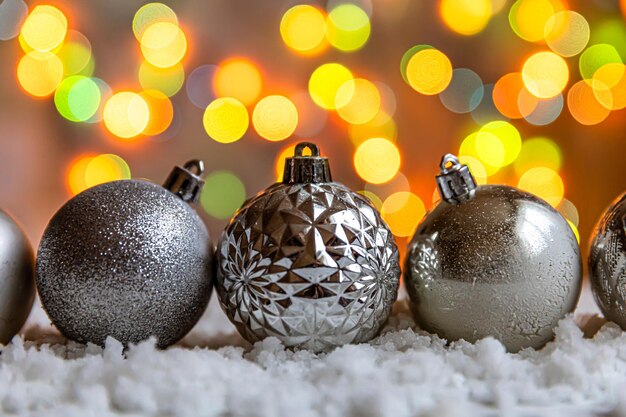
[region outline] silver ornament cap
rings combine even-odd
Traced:
[[[626,329],[626,192],[613,202],[605,211],[598,222],[591,243],[588,263],[591,286],[596,302],[607,320],[617,323],[622,329]]]
[[[31,310],[35,296],[34,281],[34,258],[33,251],[24,232],[6,212],[0,210],[0,345],[7,344],[19,331],[25,322]]]
[[[328,160],[320,155],[317,145],[305,141],[297,145],[294,156],[286,160],[284,180],[266,189],[245,203],[229,223],[218,244],[218,271],[216,289],[222,308],[244,338],[252,343],[270,336],[279,338],[287,347],[324,351],[341,345],[368,341],[377,334],[387,319],[397,295],[400,275],[398,250],[391,232],[369,200],[341,184],[332,181]],[[306,148],[311,150],[311,156],[303,155]]]
[[[41,240],[36,263],[37,285],[43,306],[55,326],[69,339],[102,345],[110,335],[126,345],[155,336],[159,347],[167,347],[182,338],[195,324],[203,313],[210,298],[215,271],[213,247],[207,230],[201,219],[188,203],[195,201],[202,187],[203,162],[194,160],[181,167],[175,167],[163,186],[141,180],[125,180],[106,183],[88,189],[69,200],[52,218]]]
[[[566,220],[546,202],[531,194],[503,185],[476,185],[467,166],[460,164],[456,158],[445,155],[440,166],[441,172],[437,177],[442,199],[421,221],[409,245],[406,258],[405,281],[413,314],[420,327],[450,341],[462,339],[472,342],[490,336],[498,338],[511,353],[527,347],[540,348],[553,337],[553,329],[564,316],[574,310],[580,293],[582,278],[581,258],[576,238]]]

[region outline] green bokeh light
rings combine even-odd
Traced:
[[[620,55],[622,60],[626,60],[626,26],[621,18],[612,18],[604,21],[595,27],[591,33],[590,43],[595,44],[606,43],[614,46]]]
[[[83,76],[70,76],[62,81],[55,93],[54,99],[55,105],[59,113],[65,118],[74,122],[82,122],[91,118],[99,108],[101,100],[101,94],[100,89],[93,79]]]
[[[228,171],[217,171],[206,177],[204,187],[201,196],[201,204],[208,214],[219,219],[229,219],[243,203],[246,197],[246,192],[245,187],[241,180],[235,175]]]
[[[414,55],[423,50],[428,49],[433,49],[433,46],[425,44],[420,44],[412,47],[405,52],[401,58],[400,67],[401,74],[405,82],[408,84],[407,72],[407,68],[409,61]]]
[[[347,52],[355,51],[363,47],[369,38],[371,31],[371,26],[369,17],[363,9],[354,4],[342,4],[329,11],[327,22],[327,30],[326,35],[328,40],[336,49]]]
[[[591,79],[596,71],[605,64],[612,63],[622,63],[622,60],[618,52],[614,46],[609,44],[596,44],[587,48],[581,55],[579,61],[579,67],[580,73],[583,79]]]
[[[538,167],[546,167],[558,172],[561,167],[562,157],[561,151],[558,145],[550,139],[543,137],[536,137],[523,141],[520,153],[513,166],[517,175],[520,176],[530,169]]]

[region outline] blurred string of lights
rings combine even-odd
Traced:
[[[364,182],[362,194],[373,200],[397,237],[409,237],[428,207],[438,199],[436,189],[431,196],[418,196],[402,171],[402,156],[395,119],[396,97],[392,87],[380,81],[367,79],[340,62],[326,62],[317,66],[308,77],[308,85],[286,95],[264,94],[264,72],[259,64],[244,56],[231,56],[221,62],[201,65],[186,73],[187,36],[173,10],[162,3],[148,3],[137,10],[131,27],[143,57],[137,72],[138,91],[117,91],[95,75],[96,65],[88,38],[70,27],[66,15],[53,5],[37,5],[29,11],[23,0],[4,0],[0,5],[0,40],[17,38],[24,52],[17,65],[17,80],[25,92],[36,98],[52,97],[59,115],[74,123],[102,123],[105,129],[120,140],[133,141],[145,136],[164,137],[175,124],[175,109],[170,98],[184,90],[189,101],[204,112],[202,122],[206,133],[214,141],[225,144],[238,141],[251,129],[267,141],[282,141],[292,136],[308,138],[321,132],[333,113],[345,123],[347,135],[354,148],[353,162],[356,173]],[[453,113],[469,115],[478,127],[459,142],[458,152],[462,161],[470,166],[479,183],[487,183],[492,176],[509,172],[509,182],[540,196],[561,211],[577,234],[578,214],[575,205],[565,198],[565,185],[561,176],[562,156],[558,144],[547,136],[523,138],[513,123],[524,122],[537,126],[550,125],[566,110],[579,124],[594,125],[603,122],[611,112],[626,108],[626,27],[622,18],[610,17],[592,29],[584,16],[569,8],[567,0],[438,0],[438,14],[444,26],[460,36],[472,36],[484,31],[495,16],[508,13],[509,28],[521,39],[536,48],[514,72],[507,73],[487,84],[470,68],[455,67],[445,52],[432,45],[418,44],[408,49],[400,59],[400,74],[408,86],[421,95],[438,96],[443,106]],[[283,13],[278,30],[283,43],[290,51],[304,59],[321,57],[332,48],[343,53],[355,53],[366,45],[371,35],[372,0],[328,1],[326,9],[310,4],[295,4]],[[101,182],[130,177],[130,168],[119,155],[82,155],[70,163],[66,178],[69,192],[74,194]],[[209,173],[201,202],[208,214],[219,219],[228,219],[247,197],[242,181],[231,171]],[[283,160],[294,151],[292,143],[282,149],[275,160],[276,178],[280,180]],[[619,1],[626,19],[626,0]]]

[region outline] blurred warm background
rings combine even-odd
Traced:
[[[198,157],[205,160],[207,181],[199,209],[215,237],[244,200],[279,179],[283,159],[300,139],[315,140],[330,159],[334,178],[369,196],[378,205],[403,248],[417,223],[436,198],[434,177],[442,153],[458,152],[481,183],[507,183],[537,193],[558,209],[579,234],[584,254],[593,225],[604,208],[626,188],[624,153],[626,146],[626,0],[330,0],[326,2],[217,0],[147,3],[134,0],[47,1],[2,0],[0,6],[0,205],[19,219],[36,245],[50,217],[68,198],[86,188],[105,181],[133,177],[162,182],[173,165]]]

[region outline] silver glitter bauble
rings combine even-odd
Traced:
[[[0,344],[7,344],[21,328],[26,320],[31,310],[35,295],[34,284],[34,257],[32,249],[24,233],[8,214],[0,209]]]
[[[37,285],[43,306],[54,324],[66,337],[83,343],[90,342],[103,345],[107,336],[112,336],[126,345],[156,336],[159,348],[169,346],[184,336],[200,318],[210,298],[214,273],[214,255],[209,235],[201,219],[188,203],[196,200],[203,182],[199,176],[203,169],[201,161],[190,161],[184,168],[176,167],[163,187],[143,180],[125,180],[106,183],[86,190],[68,201],[52,218],[42,238],[37,258]]]
[[[376,335],[388,317],[397,293],[400,276],[398,250],[390,231],[376,210],[366,198],[331,180],[327,158],[320,157],[317,145],[302,142],[296,148],[295,156],[287,159],[283,183],[272,186],[244,204],[231,221],[218,243],[218,269],[217,292],[224,311],[246,339],[254,342],[269,336],[277,337],[287,346],[320,351],[348,343],[365,342]],[[313,156],[301,156],[306,147],[311,149]]]
[[[574,234],[566,220],[546,202],[528,193],[506,186],[477,186],[467,167],[451,155],[446,155],[442,161],[441,172],[437,179],[442,199],[425,217],[419,225],[408,248],[405,275],[413,313],[420,327],[450,341],[462,339],[472,342],[488,336],[498,338],[511,353],[527,347],[540,348],[553,337],[553,329],[566,314],[574,310],[580,293],[582,273],[580,251]]]
[[[605,212],[597,225],[595,235],[592,240],[589,259],[589,272],[592,290],[597,303],[606,319],[615,322],[626,330],[626,193],[615,201]]]

